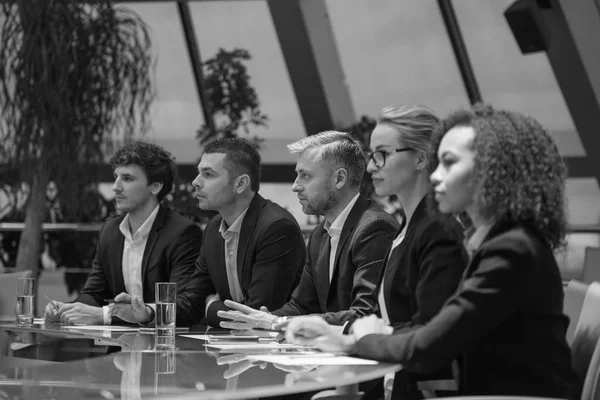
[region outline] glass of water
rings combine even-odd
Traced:
[[[174,337],[175,333],[176,315],[176,283],[170,282],[157,282],[155,288],[156,318],[156,334],[159,336],[167,336]]]
[[[35,299],[34,294],[35,282],[35,278],[18,278],[17,283],[17,323],[20,325],[32,325],[34,317],[34,305]]]

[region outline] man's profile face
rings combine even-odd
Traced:
[[[323,163],[320,158],[318,149],[309,149],[300,156],[296,165],[296,169],[297,177],[292,187],[292,191],[296,193],[304,213],[308,215],[323,215],[333,207],[334,207],[337,201],[335,194],[335,179],[333,175],[331,167]]]
[[[116,208],[118,211],[130,213],[142,209],[152,198],[157,198],[152,192],[152,185],[149,184],[145,171],[141,166],[134,164],[127,164],[129,165],[119,166],[114,170],[114,182],[112,188],[115,194]]]
[[[219,211],[224,208],[235,203],[236,197],[233,182],[230,182],[229,172],[225,168],[224,162],[227,154],[221,153],[210,153],[203,155],[198,166],[198,174],[192,183],[195,188],[195,196],[198,201],[199,208],[206,210],[212,210]]]

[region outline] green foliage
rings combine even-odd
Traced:
[[[354,138],[358,140],[362,143],[364,148],[367,149],[369,144],[371,134],[377,123],[375,119],[367,115],[363,115],[358,122],[355,123],[348,127],[342,128],[342,131],[350,133]]]
[[[104,161],[103,153],[110,150],[114,139],[128,138],[145,131],[154,91],[151,77],[154,65],[148,28],[138,15],[124,8],[115,8],[110,0],[91,0],[83,2],[68,0],[16,0],[2,3],[0,11],[0,138],[2,145],[0,160],[17,179],[31,182],[33,176],[56,180],[64,199],[72,209],[77,207],[83,183],[94,179],[82,165],[93,165]]]
[[[25,182],[31,187],[25,210],[25,227],[21,234],[16,264],[17,270],[37,270],[41,251],[42,223],[46,215],[46,188],[50,180],[56,181],[66,208],[81,218],[80,206],[85,202],[85,183],[96,180],[91,167],[104,161],[103,153],[112,151],[111,145],[115,139],[129,139],[135,134],[145,132],[154,91],[151,77],[154,65],[148,28],[137,14],[127,9],[114,7],[111,0],[14,0],[0,3],[0,125],[0,164],[4,164],[3,176],[11,175],[17,182]]]
[[[231,51],[227,51],[221,48],[214,57],[204,62],[204,81],[208,104],[213,116],[215,126],[214,130],[206,123],[196,132],[201,146],[214,139],[226,137],[236,137],[239,133],[250,134],[250,126],[267,126],[268,116],[262,113],[256,91],[251,85],[245,62],[251,59],[249,52],[243,49],[235,49]],[[262,140],[255,136],[251,140],[258,144]]]

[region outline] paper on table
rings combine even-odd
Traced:
[[[375,365],[379,363],[376,361],[344,356],[340,356],[330,353],[317,353],[315,354],[289,355],[284,354],[270,355],[252,355],[248,357],[248,359],[289,366],[310,365]]]
[[[0,315],[0,322],[16,322],[16,317],[14,316],[4,316]],[[44,318],[34,318],[33,323],[34,325],[38,325],[46,323],[45,322]]]
[[[110,331],[121,331],[130,332],[134,331],[136,332],[139,330],[138,327],[132,326],[107,325],[106,325],[70,325],[61,327],[66,329],[83,330],[87,330]]]
[[[208,335],[204,334],[200,334],[196,335],[180,335],[181,337],[185,337],[193,339],[195,339],[207,341],[209,340]]]
[[[307,349],[315,347],[283,343],[271,342],[265,343],[251,343],[229,344],[206,344],[206,347],[209,347],[222,350],[254,349],[260,349],[258,350],[269,349],[300,349],[304,350]]]

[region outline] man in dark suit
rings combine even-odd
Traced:
[[[305,259],[306,250],[302,233],[294,217],[286,210],[258,194],[260,178],[261,159],[256,147],[240,138],[215,140],[207,145],[198,167],[198,175],[193,182],[200,208],[220,212],[208,224],[205,230],[203,247],[194,272],[181,299],[182,306],[177,315],[178,321],[187,324],[199,323],[204,317],[210,325],[219,326],[217,312],[226,308],[224,300],[232,300],[253,307],[264,305],[273,308],[278,308],[288,301],[293,290],[297,284]]]
[[[255,327],[268,328],[290,316],[310,314],[321,314],[330,324],[341,325],[349,320],[372,313],[377,301],[375,290],[384,266],[385,256],[399,227],[397,222],[374,202],[359,194],[359,188],[366,167],[365,156],[360,146],[347,133],[328,131],[303,139],[288,146],[290,152],[299,154],[296,170],[298,175],[291,190],[297,192],[304,214],[325,216],[325,220],[313,230],[308,246],[308,259],[303,271],[300,282],[290,301],[270,314],[263,307],[261,311],[230,302],[225,303],[239,312],[219,312],[220,316],[234,321],[223,321],[220,326],[233,329],[251,329]]]
[[[154,303],[156,282],[169,281],[177,283],[179,292],[183,289],[194,269],[194,263],[199,254],[202,238],[202,232],[198,225],[176,213],[161,206],[160,202],[171,191],[175,177],[176,167],[170,154],[159,146],[141,142],[136,142],[127,145],[117,151],[110,161],[114,169],[115,180],[112,188],[115,193],[116,208],[123,214],[107,221],[100,231],[96,254],[90,274],[79,296],[71,303],[51,302],[45,307],[46,320],[53,322],[93,324],[108,324],[114,315],[128,322],[148,323],[154,319],[154,305],[144,303]],[[104,300],[113,298],[129,304],[108,305]]]

